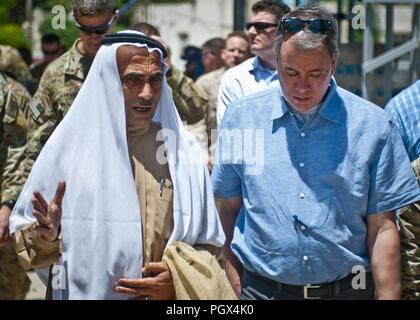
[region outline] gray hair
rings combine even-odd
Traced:
[[[72,0],[73,15],[94,16],[104,12],[108,12],[113,13],[115,9],[115,0]]]
[[[310,2],[310,3],[300,6],[283,17],[284,18],[292,17],[306,19],[320,19],[329,20],[332,22],[331,29],[327,34],[313,33],[306,28],[299,32],[293,35],[295,40],[294,45],[296,49],[304,51],[312,50],[323,45],[327,47],[331,57],[333,57],[338,51],[337,22],[325,7],[316,2]],[[281,47],[284,41],[285,41],[292,36],[289,34],[282,34],[280,31],[280,25],[278,26],[276,38],[273,45],[276,55],[277,60],[279,59]]]

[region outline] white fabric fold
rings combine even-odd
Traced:
[[[117,278],[141,278],[143,251],[141,217],[135,184],[131,168],[128,151],[123,93],[116,60],[117,47],[134,44],[119,43],[101,47],[95,58],[85,82],[67,114],[46,143],[34,165],[27,181],[11,215],[10,229],[12,233],[35,221],[31,199],[34,191],[39,190],[48,202],[52,200],[59,180],[65,180],[67,185],[63,203],[62,233],[63,237],[62,256],[54,269],[53,280],[53,299],[123,299],[128,297],[113,291]],[[162,124],[168,163],[174,188],[173,216],[174,228],[168,244],[175,240],[193,244],[209,244],[222,247],[225,238],[215,207],[210,178],[206,166],[200,158],[200,147],[193,137],[184,129],[170,93],[170,89],[165,78],[161,98],[153,120]],[[148,46],[136,43],[137,48]],[[160,50],[152,48],[148,51],[157,51],[161,54]]]

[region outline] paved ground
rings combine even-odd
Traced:
[[[30,271],[29,270],[28,275],[31,280],[31,287],[26,297],[26,300],[44,300],[45,296],[46,288],[40,280],[34,271]]]

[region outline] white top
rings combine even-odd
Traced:
[[[277,70],[265,68],[258,57],[253,57],[228,70],[223,74],[219,90],[217,112],[217,123],[219,128],[226,110],[226,109],[230,104],[238,99],[264,90],[276,86],[280,88]]]

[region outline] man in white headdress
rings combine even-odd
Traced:
[[[27,267],[41,268],[54,264],[52,271],[52,298],[57,299],[118,299],[130,297],[156,299],[187,298],[229,298],[233,292],[215,265],[213,257],[206,251],[194,251],[192,245],[209,251],[223,245],[225,237],[215,208],[210,179],[204,162],[196,159],[200,154],[198,144],[184,128],[174,105],[166,80],[165,50],[158,42],[139,33],[129,31],[107,36],[94,61],[86,80],[68,113],[47,142],[36,162],[12,213],[9,230],[16,235],[16,249],[21,262]],[[186,290],[178,280],[187,278],[196,284],[205,283],[202,269],[187,275],[189,262],[182,260],[189,254],[199,259],[201,268],[215,267],[214,283],[207,282],[207,293],[201,288]],[[225,291],[213,290],[221,285]]]

